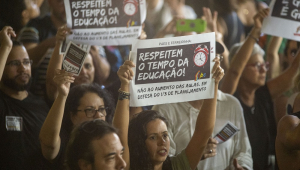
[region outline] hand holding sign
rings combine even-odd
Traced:
[[[124,62],[124,63],[119,69],[117,73],[121,82],[121,85],[127,85],[125,86],[129,85],[130,80],[132,80],[134,75],[133,70],[132,72],[132,67],[135,67],[134,63],[131,61],[128,60]]]
[[[254,27],[257,29],[261,30],[263,19],[269,15],[269,8],[265,8],[267,9],[264,9],[260,11],[255,15],[253,19],[254,19]]]
[[[221,79],[222,79],[224,75],[224,71],[220,65],[220,59],[221,58],[218,57],[214,58],[213,62],[214,61],[215,63],[212,70],[212,74],[214,75],[211,77],[215,79],[215,84],[218,84]]]
[[[55,83],[58,90],[59,95],[66,96],[68,95],[70,88],[70,84],[74,82],[75,78],[74,78],[72,73],[69,73],[64,70],[58,70],[57,68],[55,75],[53,79],[54,83]]]
[[[69,28],[65,25],[63,26],[58,28],[58,30],[56,36],[56,43],[59,44],[63,42],[66,38],[66,37],[68,34],[72,34],[72,32],[70,28]]]
[[[209,138],[209,139],[207,143],[206,148],[201,159],[202,160],[206,159],[207,158],[213,157],[217,154],[216,151],[218,143],[218,141],[217,140],[213,138]]]

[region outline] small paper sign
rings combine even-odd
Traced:
[[[239,131],[240,131],[235,125],[230,122],[228,122],[222,129],[219,133],[218,132],[214,138],[215,139],[219,142],[219,144],[226,142],[226,141],[232,137]]]
[[[89,51],[90,47],[91,46],[85,45],[81,45],[79,46],[73,43],[74,42],[69,42],[66,52],[64,56],[63,63],[63,69],[67,71],[67,72],[74,73],[74,75],[79,75],[79,74],[81,70],[85,59]]]

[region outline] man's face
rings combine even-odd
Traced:
[[[117,134],[113,133],[111,133],[106,135],[100,139],[93,140],[91,143],[94,151],[94,163],[92,166],[92,170],[120,170],[125,169],[126,165],[126,164],[123,158],[123,151],[124,149]]]
[[[31,66],[28,54],[26,50],[23,46],[14,46],[11,51],[8,57],[5,68],[4,69],[3,76],[1,80],[1,83],[7,87],[17,91],[23,91],[28,89],[30,85],[31,79]],[[18,63],[22,63],[19,66]]]

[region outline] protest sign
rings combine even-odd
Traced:
[[[264,19],[262,28],[262,32],[272,35],[281,37],[298,41],[300,41],[300,0],[273,0],[270,5],[270,16]]]
[[[142,28],[142,24],[146,17],[146,0],[64,0],[67,20],[67,26],[73,30],[73,34],[67,36],[67,41],[72,41],[79,44],[102,45],[128,45],[132,43],[132,39],[136,39],[141,33]]]
[[[229,121],[228,121],[226,125],[221,129],[223,130],[219,130],[221,131],[215,135],[214,139],[216,139],[219,143],[220,144],[225,142],[235,135],[236,133],[240,131],[240,129],[239,129],[233,124]]]
[[[81,45],[79,46],[73,43],[74,42],[69,42],[66,52],[63,59],[63,69],[67,71],[68,72],[73,73],[78,76],[81,70],[85,59],[87,55],[90,48],[90,46],[85,45]]]
[[[212,98],[214,94],[214,80],[212,80],[211,70],[214,63],[212,61],[215,57],[215,33],[209,33],[203,34],[169,38],[146,40],[137,40],[133,43],[130,58],[137,66],[133,68],[134,74],[134,78],[131,82],[130,93],[131,93],[130,102],[130,106],[141,106],[180,102],[202,99],[207,98]]]

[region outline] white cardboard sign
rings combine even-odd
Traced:
[[[168,38],[145,40],[135,40],[132,46],[132,50],[130,54],[130,59],[137,65],[133,69],[134,73],[134,77],[131,82],[130,91],[131,95],[130,100],[130,106],[141,106],[154,105],[166,103],[172,103],[196,100],[208,98],[213,98],[214,94],[214,82],[211,72],[214,64],[213,60],[215,57],[215,33],[208,33],[206,34],[202,34],[187,36]]]
[[[77,44],[102,45],[130,45],[133,39],[137,39],[141,33],[142,28],[142,24],[146,17],[146,0],[64,0],[67,20],[67,26],[72,29],[73,33],[67,37],[67,41],[72,41]]]
[[[300,0],[273,0],[270,5],[270,16],[264,19],[262,28],[262,32],[267,34],[281,37],[294,40],[296,41],[300,41]]]

